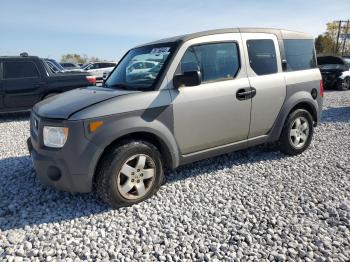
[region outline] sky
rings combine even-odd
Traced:
[[[27,52],[31,55],[53,58],[59,60],[63,54],[74,53],[90,56],[95,56],[105,60],[118,60],[128,50],[134,46],[167,37],[211,29],[237,27],[264,27],[281,28],[306,32],[316,36],[325,31],[327,21],[350,19],[350,0],[344,0],[261,0],[178,0],[174,1],[168,0],[101,0],[0,0],[0,55],[17,55],[22,52]]]

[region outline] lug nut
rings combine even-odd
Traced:
[[[134,179],[132,179],[131,182],[134,182]]]
[[[139,181],[141,180],[137,180],[137,183],[141,182]]]
[[[137,172],[140,172],[140,169],[137,169]]]
[[[143,173],[141,173],[140,175],[142,178],[143,174]]]

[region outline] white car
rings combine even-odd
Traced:
[[[146,72],[153,68],[154,67],[158,64],[158,62],[152,61],[136,61],[132,63],[127,67],[127,72],[130,73],[139,73]]]
[[[97,80],[102,80],[103,74],[106,71],[112,71],[115,66],[116,66],[117,62],[92,62],[82,67],[82,70],[87,72],[96,77]]]

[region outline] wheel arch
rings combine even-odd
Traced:
[[[163,162],[164,167],[167,168],[172,169],[179,165],[179,160],[176,154],[175,150],[169,143],[169,142],[164,139],[154,132],[147,130],[139,130],[141,131],[136,131],[129,133],[124,134],[114,139],[106,146],[104,148],[97,160],[93,174],[93,179],[95,182],[96,176],[96,172],[106,155],[114,148],[122,144],[127,141],[133,140],[144,141],[149,143],[156,147],[159,151],[161,155]]]
[[[296,93],[295,96],[291,96],[284,104],[275,122],[268,135],[267,142],[274,142],[278,140],[281,134],[285,122],[290,114],[294,111],[298,109],[303,109],[309,112],[312,116],[314,123],[315,127],[320,120],[320,116],[318,104],[311,96],[309,93],[305,92],[304,96],[301,91],[301,93]]]

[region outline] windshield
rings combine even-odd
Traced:
[[[45,62],[48,66],[50,69],[52,73],[56,73],[61,72],[57,67],[57,66],[50,61],[49,60],[45,60]]]
[[[343,59],[347,62],[346,63],[350,65],[350,58],[345,58]]]
[[[174,43],[165,43],[161,44],[145,46],[133,49],[128,52],[108,78],[105,85],[106,87],[127,89],[144,90],[153,90],[154,86],[169,60],[174,51]]]

